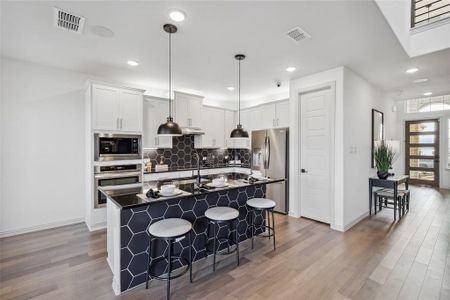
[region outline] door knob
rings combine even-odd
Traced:
[[[306,173],[308,172],[304,169],[301,169],[301,173]]]

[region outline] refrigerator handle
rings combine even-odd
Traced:
[[[267,169],[269,168],[270,164],[270,137],[268,136],[265,137],[264,148],[264,168]]]

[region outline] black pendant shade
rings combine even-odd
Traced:
[[[171,97],[172,91],[172,81],[171,58],[171,35],[177,32],[177,26],[170,24],[165,24],[163,27],[164,31],[169,34],[169,96],[168,100],[169,108],[169,115],[167,118],[167,122],[162,124],[158,127],[157,134],[160,136],[182,136],[182,131],[179,125],[173,121],[172,114],[172,101]]]
[[[245,139],[249,138],[249,136],[248,132],[244,129],[243,128],[240,122],[240,96],[241,88],[240,90],[241,84],[241,71],[240,64],[241,66],[241,61],[245,59],[245,55],[241,54],[237,54],[236,56],[235,54],[235,59],[238,60],[239,64],[239,75],[238,88],[239,102],[238,119],[238,123],[236,129],[233,129],[230,135],[231,140],[232,139]]]
[[[173,122],[173,118],[172,117],[168,117],[166,123],[161,124],[158,128],[157,134],[160,136],[180,136],[182,135],[182,131],[180,127],[177,123]]]
[[[233,129],[230,135],[230,138],[236,138],[234,139],[243,138],[249,138],[249,135],[247,131],[243,129],[241,124],[238,124],[236,129]]]

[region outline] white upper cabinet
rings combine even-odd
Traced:
[[[229,148],[233,148],[233,141],[230,137],[231,132],[236,126],[237,125],[235,117],[236,116],[236,112],[228,110],[225,110],[224,115],[224,135],[225,147]]]
[[[202,111],[202,115],[200,127],[206,132],[202,135],[196,135],[194,138],[195,148],[221,148],[225,147],[224,129],[225,123],[225,110],[223,109],[212,107],[207,106],[203,106]]]
[[[254,127],[254,123],[256,123],[257,118],[255,118],[256,111],[254,108],[250,108],[252,109],[241,110],[240,117],[240,122],[243,128],[249,132],[255,129]],[[236,125],[239,121],[239,112],[236,112]]]
[[[137,90],[120,88],[109,86],[96,84],[92,84],[91,97],[93,111],[92,120],[92,126],[93,130],[123,131],[128,132],[142,132],[143,105],[143,91]]]
[[[179,124],[181,128],[182,127],[195,127],[200,128],[202,124],[202,107],[203,97],[201,96],[178,92],[174,92],[175,116],[175,122]]]
[[[142,93],[134,91],[123,90],[119,90],[119,107],[120,129],[123,131],[142,131],[143,101],[143,97]]]
[[[119,103],[118,90],[114,88],[110,87],[96,86],[92,86],[92,100],[93,114],[93,128],[100,130],[115,130],[119,129]]]
[[[163,123],[165,123],[168,115],[168,101],[164,99],[157,98],[151,97],[145,97],[144,102],[144,119],[143,142],[144,148],[172,148],[172,137],[161,137],[157,135],[157,131],[159,126]]]
[[[275,105],[276,115],[276,127],[289,127],[289,102],[290,101],[286,100],[285,101],[281,101],[276,103]]]
[[[259,121],[256,125],[256,129],[267,129],[276,127],[276,119],[275,108],[275,104],[266,104],[261,106],[257,107],[257,111],[256,116],[258,117]]]
[[[268,129],[272,128],[289,127],[289,101],[285,100],[274,103],[265,104],[258,106],[246,109],[241,112],[241,123],[246,130],[250,131]]]

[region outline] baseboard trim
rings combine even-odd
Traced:
[[[0,233],[0,238],[2,238],[19,235],[38,231],[55,228],[74,224],[82,223],[84,222],[84,218],[76,218],[76,219],[54,222],[49,223],[30,227],[17,229],[2,231]]]
[[[107,225],[107,224],[106,220],[105,222],[102,222],[94,224],[91,225],[86,222],[85,221],[87,228],[88,226],[88,230],[91,232],[103,229],[105,229]]]
[[[355,225],[364,219],[369,216],[369,211],[367,211],[365,212],[356,218],[352,221],[344,225],[344,231],[346,231],[353,227]]]

